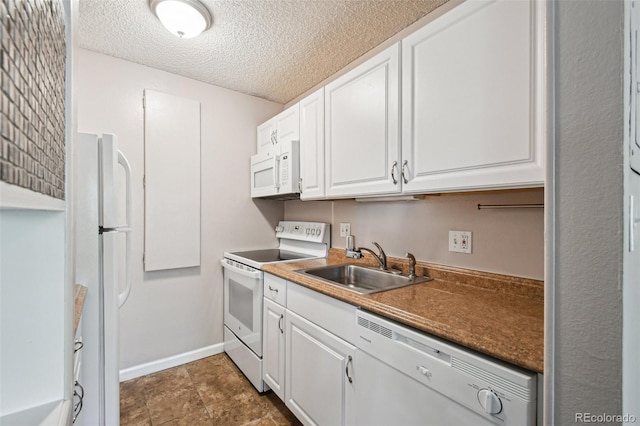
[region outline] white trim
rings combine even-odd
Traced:
[[[635,92],[635,83],[638,79],[638,69],[634,65],[638,59],[636,32],[640,27],[639,5],[638,1],[624,1],[624,8],[624,99],[624,120],[623,135],[624,175],[623,224],[623,237],[622,330],[622,413],[640,417],[640,369],[636,363],[640,352],[640,332],[638,309],[640,305],[640,269],[639,265],[640,251],[637,242],[634,244],[637,234],[635,228],[640,217],[640,209],[633,206],[640,204],[640,178],[633,171],[631,149],[638,132],[638,124],[634,123],[639,105]]]
[[[224,349],[224,343],[222,342],[217,344],[205,347],[143,364],[120,370],[120,382],[129,380],[177,366],[181,365],[207,357],[222,353]]]
[[[72,401],[68,399],[52,401],[38,406],[31,407],[18,412],[11,413],[0,417],[0,424],[5,425],[16,425],[63,426],[71,423]]]
[[[543,387],[542,398],[538,403],[538,425],[554,425],[556,404],[555,397],[555,359],[556,355],[555,344],[556,336],[555,332],[556,314],[555,296],[556,260],[556,168],[555,153],[556,149],[555,136],[556,108],[556,70],[555,66],[556,48],[556,2],[545,3],[546,27],[545,25],[546,39],[545,46],[546,50],[547,88],[545,103],[547,107],[545,145],[545,170],[544,201],[545,205],[544,218],[545,238],[544,283],[544,375],[539,375],[538,385]]]
[[[65,200],[61,200],[14,185],[4,182],[0,182],[0,209],[25,209],[40,210],[61,211],[65,211]]]

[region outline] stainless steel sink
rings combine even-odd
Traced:
[[[399,274],[394,271],[381,270],[363,266],[351,264],[310,268],[297,270],[296,272],[322,280],[330,284],[353,291],[360,294],[370,294],[389,290],[433,280],[429,277],[420,276],[413,278]]]

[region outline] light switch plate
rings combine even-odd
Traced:
[[[449,230],[449,251],[470,254],[472,251],[472,231],[461,231]]]
[[[340,235],[341,237],[345,237],[349,235],[351,235],[350,227],[350,223],[340,223]]]

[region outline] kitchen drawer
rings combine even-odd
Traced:
[[[269,299],[283,306],[286,306],[286,293],[287,291],[286,280],[276,276],[266,273],[264,275],[264,297]]]
[[[288,282],[287,289],[287,309],[294,312],[329,332],[352,344],[354,343],[356,335],[356,307],[292,282]]]

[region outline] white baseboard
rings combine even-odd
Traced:
[[[224,343],[217,344],[176,355],[125,369],[119,371],[120,382],[129,380],[177,366],[210,356],[222,353],[224,349]]]

